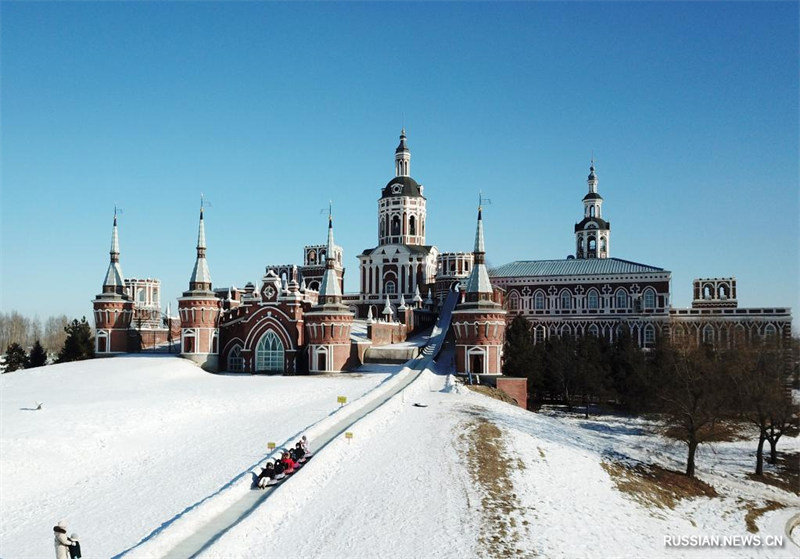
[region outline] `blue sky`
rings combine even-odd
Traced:
[[[2,20],[2,196],[0,309],[45,317],[51,314],[89,315],[106,270],[114,205],[120,206],[121,263],[125,276],[161,278],[165,305],[187,288],[193,264],[200,193],[212,203],[206,214],[209,265],[215,287],[260,280],[267,264],[300,263],[303,245],[326,242],[326,216],[319,212],[333,200],[336,241],[345,248],[346,291],[357,291],[357,254],[377,244],[377,197],[393,174],[393,154],[404,123],[412,153],[411,175],[424,185],[428,204],[427,241],[445,251],[471,250],[478,191],[493,200],[484,213],[488,261],[498,265],[514,260],[563,258],[574,251],[573,224],[580,220],[590,158],[594,151],[605,218],[612,223],[611,256],[671,269],[674,306],[689,306],[693,278],[737,276],[740,306],[800,306],[798,278],[798,4],[794,2],[333,3],[211,2],[92,3],[2,2]]]

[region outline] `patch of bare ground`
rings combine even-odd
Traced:
[[[516,400],[502,390],[493,387],[481,385],[467,385],[469,389],[484,395],[515,405],[517,405]]]
[[[754,533],[758,533],[759,530],[756,522],[764,513],[780,509],[787,507],[785,504],[770,500],[767,500],[765,505],[761,507],[756,507],[756,504],[748,501],[746,507],[747,513],[745,517],[745,520],[748,532]]]
[[[777,471],[764,471],[761,476],[751,473],[747,476],[752,480],[771,485],[796,495],[800,495],[800,453],[783,453],[778,455],[776,463],[777,467]]]
[[[520,527],[516,514],[520,507],[510,476],[513,468],[522,466],[521,461],[510,459],[508,451],[503,442],[500,429],[488,420],[476,413],[470,413],[473,417],[465,424],[460,436],[461,444],[473,483],[481,492],[482,523],[483,527],[478,537],[478,542],[484,556],[494,558],[521,557],[524,552],[518,547],[528,522],[523,520]]]
[[[713,487],[695,478],[690,478],[684,474],[665,469],[655,465],[639,464],[631,466],[617,462],[611,462],[604,460],[600,464],[612,479],[617,490],[626,494],[635,501],[649,508],[653,507],[674,509],[678,502],[683,499],[697,497],[718,497],[717,493]]]

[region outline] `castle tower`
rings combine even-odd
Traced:
[[[206,246],[203,209],[201,202],[197,247],[196,245],[196,260],[189,284],[189,288],[178,301],[179,313],[181,321],[181,356],[197,363],[207,370],[216,371],[218,364],[218,322],[222,307],[222,302],[212,290],[212,283],[206,257]]]
[[[354,316],[342,302],[342,292],[336,268],[336,258],[326,258],[326,266],[319,292],[318,304],[305,313],[305,323],[309,356],[309,371],[313,373],[322,373],[337,372],[342,371],[350,356],[350,334]],[[334,241],[332,217],[329,211],[328,239],[326,252],[330,255],[334,254]]]
[[[360,317],[365,317],[371,309],[374,316],[380,311],[379,304],[388,296],[394,304],[398,304],[401,293],[409,300],[418,288],[425,295],[432,289],[435,279],[438,250],[435,246],[426,245],[426,199],[423,195],[424,188],[410,176],[410,153],[404,128],[400,136],[400,142],[395,151],[395,175],[382,189],[378,205],[378,246],[364,251],[358,256],[360,263],[360,298],[358,310]]]
[[[603,199],[597,191],[598,180],[595,171],[593,158],[587,182],[589,191],[583,199],[584,215],[583,220],[575,225],[576,247],[576,258],[608,258],[610,254],[610,223],[602,218],[602,205]]]
[[[396,149],[395,158],[395,177],[384,187],[379,203],[379,245],[395,244],[410,245],[425,245],[426,200],[423,195],[424,187],[416,182],[410,175],[410,161],[411,155],[406,143],[405,129],[400,134],[400,143]]]
[[[112,234],[109,265],[102,288],[102,293],[98,294],[93,303],[96,333],[95,346],[95,352],[99,355],[107,355],[128,352],[128,330],[131,324],[134,303],[125,288],[125,283],[120,264],[119,258],[120,254],[117,225],[117,213],[115,209]]]
[[[478,375],[500,375],[506,313],[502,306],[494,301],[494,293],[485,264],[485,250],[481,210],[479,206],[473,258],[473,267],[468,279],[464,302],[456,306],[451,320],[455,334],[456,346],[455,354],[457,372]]]

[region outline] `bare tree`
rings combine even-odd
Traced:
[[[723,365],[713,348],[706,346],[683,348],[675,348],[663,343],[657,351],[661,352],[656,360],[660,369],[659,387],[657,391],[658,407],[665,417],[673,435],[687,444],[688,450],[686,476],[695,477],[695,456],[698,445],[707,441],[714,423],[725,414],[729,400],[725,391],[726,383]]]
[[[67,336],[65,329],[71,322],[67,315],[50,316],[45,322],[43,339],[42,342],[49,354],[57,354],[63,346]]]
[[[794,427],[794,409],[788,389],[788,379],[785,373],[785,358],[779,344],[768,341],[741,346],[735,349],[730,360],[731,379],[736,389],[737,405],[740,414],[758,429],[759,436],[756,454],[756,462],[755,475],[763,475],[763,450],[765,441],[770,443],[770,463],[775,463],[777,456],[777,444],[780,438]]]

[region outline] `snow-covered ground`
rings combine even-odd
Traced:
[[[6,373],[0,379],[0,556],[5,559],[46,557],[52,555],[52,527],[62,519],[84,539],[84,554],[89,557],[109,557],[133,545],[180,512],[212,494],[260,462],[268,453],[267,444],[270,440],[281,446],[340,408],[336,396],[345,395],[352,401],[388,378],[388,373],[350,375],[339,377],[293,377],[208,374],[184,359],[162,356],[139,356],[85,361]],[[42,410],[34,411],[35,402],[43,402]]]
[[[647,505],[618,490],[604,463],[643,461],[681,471],[686,448],[661,438],[647,421],[613,417],[583,418],[530,413],[455,385],[451,376],[425,371],[412,385],[348,429],[354,438],[338,437],[302,469],[272,492],[254,512],[203,551],[200,557],[483,557],[502,556],[583,557],[797,557],[800,549],[786,538],[782,547],[664,547],[664,536],[747,536],[746,511],[773,501],[785,506],[757,517],[758,536],[784,536],[785,523],[800,510],[799,496],[749,479],[754,445],[749,441],[702,446],[697,457],[698,476],[715,488],[719,496],[680,500],[673,508]],[[43,368],[0,376],[2,411],[0,557],[45,557],[52,554],[51,527],[62,518],[80,535],[87,556],[113,556],[131,548],[130,556],[162,556],[142,540],[160,529],[152,544],[171,530],[170,521],[205,498],[205,505],[224,500],[233,487],[250,486],[249,472],[266,456],[265,441],[289,442],[301,431],[311,432],[337,415],[336,394],[347,394],[352,402],[370,389],[381,390],[393,370],[359,376],[319,377],[214,376],[178,359],[118,358]],[[492,453],[500,453],[509,485],[491,485]],[[782,440],[778,449],[800,451],[797,438]],[[42,411],[29,411],[36,400],[45,402]]]

